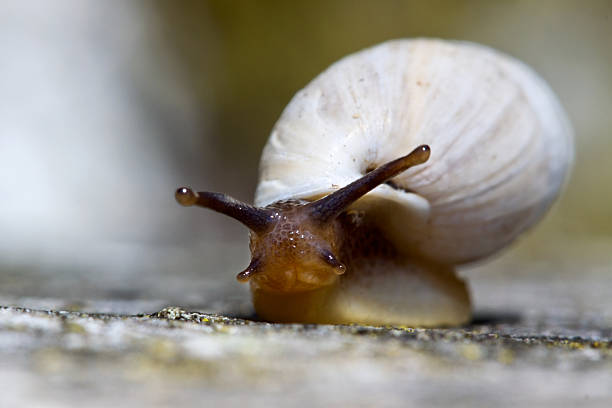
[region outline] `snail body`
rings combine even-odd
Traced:
[[[573,156],[572,131],[562,107],[544,81],[519,61],[477,44],[423,39],[390,41],[348,56],[331,66],[295,95],[274,127],[262,155],[254,207],[217,193],[196,193],[184,187],[177,191],[177,198],[183,205],[201,205],[234,217],[251,229],[251,264],[237,279],[250,282],[256,312],[264,319],[283,322],[397,324],[420,326],[457,325],[470,320],[470,299],[465,283],[455,275],[455,266],[482,259],[502,249],[541,218],[557,196]]]

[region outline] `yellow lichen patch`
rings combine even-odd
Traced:
[[[407,333],[414,333],[416,332],[414,328],[413,327],[403,326],[397,326],[395,328]]]
[[[497,359],[500,363],[508,365],[514,362],[515,355],[513,351],[505,348],[500,350],[498,354]]]
[[[73,322],[65,322],[64,327],[64,331],[67,333],[85,334],[86,333],[86,329],[80,324]]]
[[[574,341],[572,341],[568,343],[568,346],[573,349],[584,349],[584,344]]]
[[[175,343],[169,340],[160,340],[151,341],[148,345],[147,350],[153,358],[160,360],[169,360],[174,359],[178,355],[179,351]]]
[[[483,355],[483,351],[479,345],[473,344],[463,344],[459,350],[461,355],[466,359],[474,361],[482,359]]]
[[[597,349],[602,348],[610,347],[610,343],[608,342],[593,341],[590,346]]]

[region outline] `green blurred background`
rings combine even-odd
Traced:
[[[606,0],[408,1],[158,1],[62,1],[50,6],[4,1],[0,13],[0,47],[5,63],[0,65],[0,84],[5,94],[0,108],[5,124],[0,127],[1,226],[5,232],[0,242],[0,295],[75,298],[155,298],[170,302],[211,306],[206,296],[245,296],[244,289],[232,279],[248,260],[246,231],[237,223],[213,213],[177,207],[172,198],[173,188],[186,183],[202,189],[223,191],[250,202],[256,185],[258,158],[271,128],[292,95],[331,63],[352,52],[389,39],[420,36],[467,40],[486,44],[527,62],[549,82],[568,112],[576,132],[576,161],[566,192],[543,223],[496,262],[476,268],[473,277],[487,276],[489,269],[531,278],[536,273],[582,274],[586,269],[609,275],[612,262],[612,134],[612,2]]]
[[[237,193],[247,198],[253,195],[259,153],[273,124],[293,94],[327,66],[344,55],[389,39],[420,36],[468,40],[492,46],[525,61],[539,72],[559,95],[575,126],[577,147],[576,165],[569,188],[554,219],[548,221],[549,227],[556,223],[559,233],[612,235],[612,168],[608,157],[612,147],[612,3],[608,1],[516,1],[341,1],[296,2],[276,1],[194,1],[177,4],[161,1],[156,3],[156,10],[165,34],[180,61],[198,103],[211,109],[214,129],[210,136],[214,149],[230,162],[222,169],[236,184]]]

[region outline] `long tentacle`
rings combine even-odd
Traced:
[[[176,200],[183,206],[191,206],[195,205],[211,209],[231,217],[237,220],[255,232],[261,232],[266,230],[273,222],[273,213],[267,210],[249,205],[222,193],[208,192],[195,192],[191,189],[187,187],[182,187],[176,190],[175,196]]]
[[[309,204],[313,218],[323,223],[332,219],[355,201],[379,185],[396,176],[411,167],[425,162],[429,159],[430,153],[430,148],[426,145],[421,145],[415,149],[409,154],[400,158],[387,163],[368,173],[359,179],[329,195]]]

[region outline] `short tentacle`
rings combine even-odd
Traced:
[[[261,264],[261,259],[259,258],[253,258],[247,268],[241,272],[237,274],[236,279],[240,282],[247,282],[253,275],[257,273],[259,268]]]
[[[330,251],[326,250],[322,250],[320,254],[322,259],[329,265],[333,267],[334,271],[337,275],[343,275],[346,271],[346,266],[338,260],[334,254]]]

